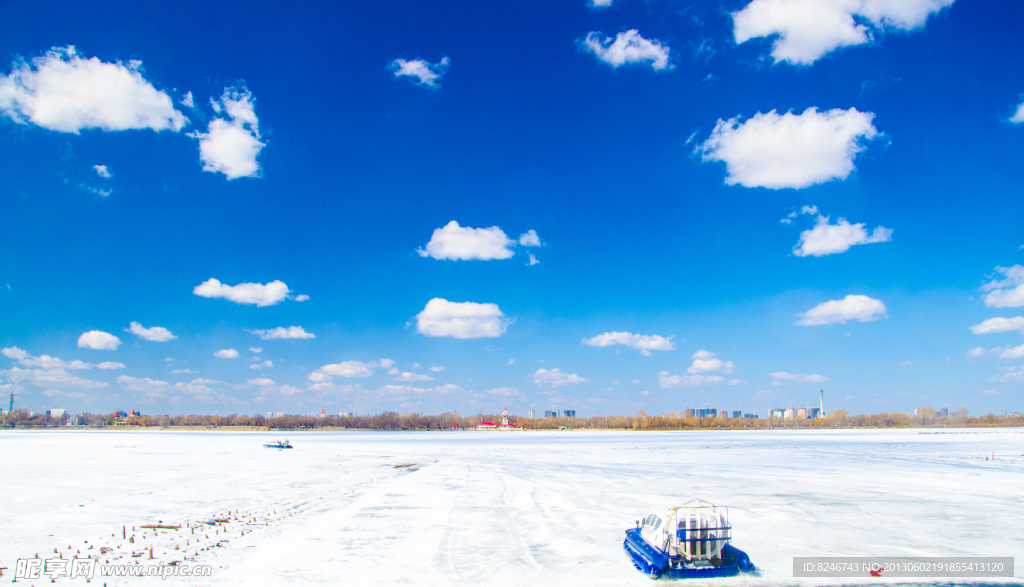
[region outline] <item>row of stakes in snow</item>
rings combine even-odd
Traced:
[[[69,544],[65,551],[56,546],[52,552],[62,559],[66,553],[68,558],[95,558],[107,564],[127,559],[134,559],[135,564],[140,564],[139,559],[161,560],[161,556],[171,554],[171,560],[165,564],[173,566],[185,561],[195,562],[205,553],[214,548],[222,548],[230,541],[228,537],[232,531],[226,524],[238,523],[238,537],[244,537],[261,528],[269,528],[271,524],[295,515],[295,511],[278,515],[275,508],[271,514],[260,515],[258,511],[249,512],[234,510],[195,522],[185,522],[184,526],[164,524],[162,520],[155,524],[133,526],[130,535],[126,525],[122,527],[121,540],[119,544],[115,533],[110,534],[112,539],[84,540],[81,548],[76,548]],[[140,544],[149,544],[137,550],[134,546],[137,538]],[[182,553],[182,559],[175,558],[175,551]],[[35,553],[34,558],[40,558],[40,553]],[[1,572],[7,567],[0,567]]]

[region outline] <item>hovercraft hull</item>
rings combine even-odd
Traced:
[[[623,547],[636,569],[653,579],[662,577],[676,579],[728,577],[753,572],[755,568],[746,553],[726,543],[722,550],[722,564],[717,566],[688,566],[683,562],[676,563],[664,552],[652,546],[643,539],[639,529],[631,529],[626,532],[626,537]]]

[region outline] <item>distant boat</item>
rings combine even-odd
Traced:
[[[265,443],[262,445],[266,448],[277,449],[292,449],[292,447],[287,439],[279,440]]]

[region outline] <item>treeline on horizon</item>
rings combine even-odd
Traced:
[[[1024,426],[1024,416],[1019,411],[1011,415],[972,417],[966,408],[961,408],[945,417],[930,408],[920,408],[916,417],[902,412],[860,415],[849,415],[846,410],[836,410],[821,419],[749,419],[684,417],[676,413],[649,415],[641,410],[635,415],[616,415],[530,419],[510,416],[510,423],[533,430],[576,429],[640,430],[727,430],[863,428],[958,427],[1005,427]],[[321,416],[289,415],[268,418],[264,415],[183,415],[131,416],[117,419],[115,414],[84,414],[77,415],[77,427],[99,427],[119,425],[132,426],[217,427],[265,427],[282,430],[352,429],[393,430],[447,430],[471,428],[485,421],[500,422],[502,416],[482,414],[461,417],[456,411],[433,415],[387,411],[376,415]],[[42,428],[65,426],[66,418],[54,419],[42,414],[31,415],[27,410],[20,409],[0,418],[0,425],[7,427]]]

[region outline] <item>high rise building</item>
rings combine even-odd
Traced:
[[[576,411],[574,410],[563,410],[562,412],[562,416],[567,418],[576,417]]]
[[[528,414],[527,415],[528,419],[535,419],[535,411],[531,409],[532,410],[528,410]]]

